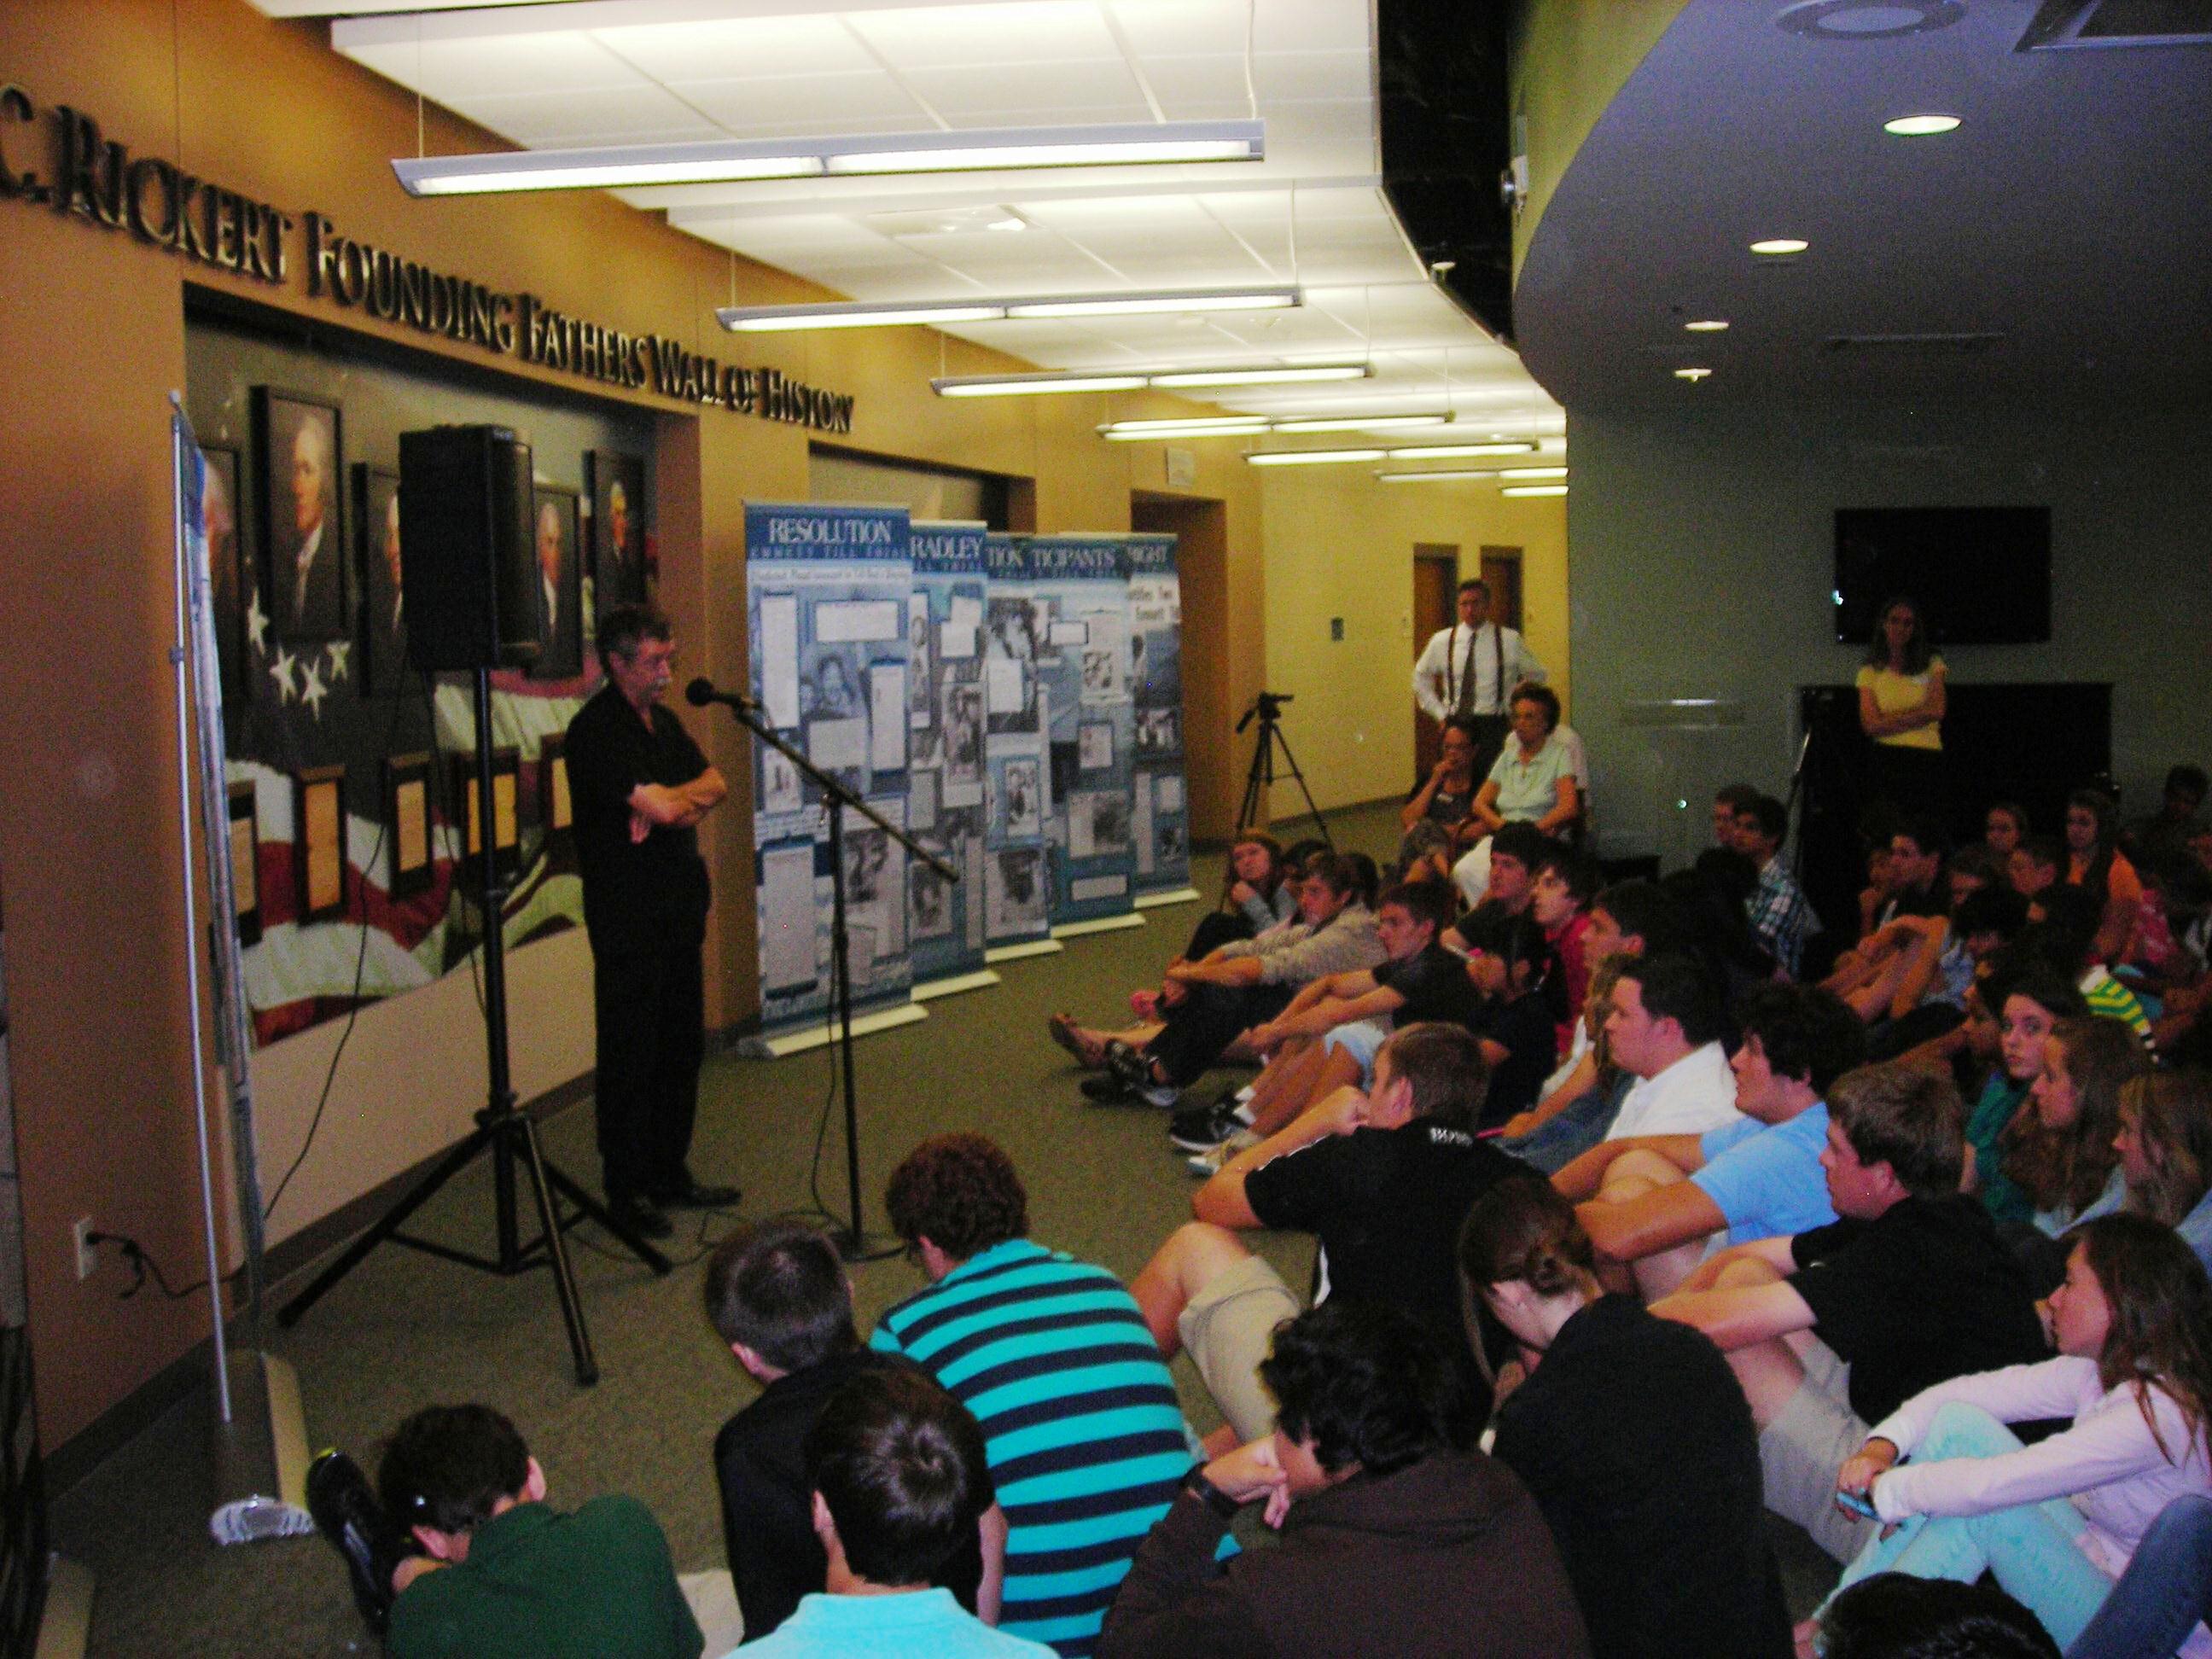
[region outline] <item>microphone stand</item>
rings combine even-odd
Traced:
[[[717,692],[708,696],[693,688],[686,696],[696,705],[720,703],[766,745],[787,758],[800,774],[821,787],[828,807],[833,872],[832,951],[832,1008],[838,1031],[838,1067],[842,1074],[849,1215],[838,1243],[841,1255],[848,1261],[872,1260],[896,1253],[896,1245],[871,1242],[862,1230],[856,1076],[853,1059],[852,999],[847,934],[847,905],[843,814],[848,806],[859,812],[947,883],[958,883],[961,874],[948,862],[923,849],[905,830],[891,823],[845,784],[820,769],[773,728],[763,717],[760,705],[752,698]]]

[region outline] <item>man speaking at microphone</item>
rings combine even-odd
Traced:
[[[645,1237],[669,1237],[668,1208],[714,1208],[737,1202],[737,1188],[696,1182],[686,1163],[696,1115],[704,1019],[702,949],[711,890],[695,826],[727,795],[727,783],[659,698],[671,682],[675,649],[669,619],[651,605],[612,605],[599,619],[596,642],[606,681],[568,725],[565,750],[594,975],[597,1133],[608,1206],[617,1221]]]

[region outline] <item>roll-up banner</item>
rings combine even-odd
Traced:
[[[956,886],[917,861],[908,865],[908,924],[915,994],[995,982],[985,971],[987,847],[985,672],[986,527],[981,523],[916,521],[911,525],[913,586],[907,601],[908,757],[907,826],[916,840],[962,872]]]
[[[986,538],[987,586],[983,662],[988,805],[984,892],[986,936],[994,959],[1049,947],[1051,881],[1047,841],[1049,779],[1046,769],[1045,736],[1049,717],[1039,660],[1044,653],[1032,602],[1024,538],[994,532]]]
[[[1183,738],[1183,708],[1180,654],[1180,598],[1175,536],[1139,533],[1125,538],[1130,627],[1130,673],[1133,730],[1132,818],[1135,890],[1139,901],[1197,896],[1190,888],[1190,854]]]
[[[746,507],[751,689],[772,725],[817,767],[849,785],[893,823],[906,822],[910,759],[909,600],[914,589],[908,513],[902,507],[769,503]],[[823,1021],[830,997],[834,864],[823,793],[781,755],[755,740],[756,869],[763,1036]],[[881,829],[848,811],[843,833],[849,969],[855,1010],[910,1000],[907,855]]]
[[[1130,617],[1125,538],[1102,534],[1029,537],[1021,549],[1029,583],[1050,777],[1048,832],[1054,852],[1053,926],[1057,929],[1128,915],[1135,891],[1132,768],[1134,738]]]

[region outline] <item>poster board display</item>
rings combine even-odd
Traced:
[[[1051,927],[1045,734],[1049,716],[1024,546],[1027,538],[994,532],[985,539],[987,580],[980,688],[985,719],[986,817],[983,896],[986,943],[994,948],[1046,940]]]
[[[913,589],[908,513],[901,507],[758,503],[746,507],[751,689],[775,729],[816,766],[844,781],[893,823],[906,823],[910,755],[908,601]],[[756,872],[763,1034],[820,1021],[830,1003],[834,866],[827,808],[821,789],[757,738],[754,744]],[[844,848],[849,956],[854,1009],[906,1000],[911,982],[905,850],[857,813],[846,813]]]
[[[914,586],[908,599],[909,763],[907,826],[919,843],[951,864],[962,878],[950,884],[919,861],[909,861],[907,875],[909,953],[917,984],[974,973],[985,966],[986,792],[983,632],[988,581],[985,553],[987,527],[980,522],[924,521],[909,526]]]
[[[1132,643],[1126,538],[1107,534],[1028,537],[1020,548],[1029,597],[1048,781],[1047,834],[1052,850],[1051,922],[1056,927],[1127,914],[1134,895],[1135,848],[1133,818],[1133,704],[1131,683]]]
[[[1132,818],[1135,889],[1138,896],[1183,891],[1190,885],[1190,852],[1183,738],[1184,714],[1180,655],[1180,597],[1176,538],[1166,534],[1138,534],[1125,538],[1131,634],[1131,684],[1133,730]]]

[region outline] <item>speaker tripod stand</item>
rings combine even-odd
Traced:
[[[473,1268],[510,1278],[544,1264],[551,1271],[578,1380],[588,1387],[599,1373],[564,1243],[562,1230],[581,1216],[595,1221],[659,1277],[670,1273],[672,1263],[632,1229],[617,1222],[602,1202],[543,1155],[535,1119],[518,1109],[511,1079],[502,920],[508,888],[500,871],[490,811],[481,810],[477,867],[483,924],[483,1006],[489,1074],[488,1104],[476,1115],[477,1127],[445,1154],[427,1175],[278,1313],[279,1323],[288,1328],[386,1240]],[[489,1258],[402,1231],[410,1217],[465,1168],[488,1152],[492,1159],[496,1255]],[[475,759],[478,803],[493,800],[489,670],[474,670]],[[518,1168],[530,1186],[541,1231],[536,1239],[522,1241],[518,1211]],[[580,1213],[563,1218],[555,1192]]]
[[[1280,726],[1280,709],[1295,696],[1272,694],[1262,690],[1238,721],[1234,732],[1241,735],[1257,718],[1260,726],[1237,823],[1239,833],[1262,821],[1269,787],[1278,780],[1275,758],[1279,748],[1285,775],[1296,782],[1322,840],[1334,851],[1333,839]]]

